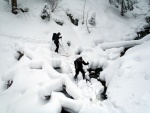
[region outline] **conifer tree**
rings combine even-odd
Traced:
[[[124,13],[127,13],[125,12],[130,11],[134,9],[133,6],[135,2],[135,0],[134,1],[132,0],[109,0],[109,3],[113,5],[118,8],[119,8],[120,5],[121,9],[121,15],[124,16]]]

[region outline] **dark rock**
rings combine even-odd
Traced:
[[[127,47],[129,48],[125,48],[123,52],[122,51],[120,56],[121,57],[125,54],[128,49],[133,48],[131,47]]]
[[[45,100],[49,100],[51,96],[52,95],[46,95],[45,98]]]
[[[150,16],[147,16],[145,19],[147,23],[150,23]]]
[[[101,71],[103,71],[103,69],[102,68],[98,68],[94,69],[92,67],[88,69],[89,73],[89,77],[92,78],[98,79],[96,78],[98,78]]]
[[[16,52],[20,55],[19,56],[17,60],[19,61],[22,57],[24,54],[19,51]]]
[[[138,40],[141,39],[150,33],[150,26],[146,26],[148,27],[145,27],[143,31],[141,31],[137,32],[137,36],[138,35],[134,40]]]
[[[71,15],[73,14],[68,14],[67,12],[67,15],[70,19],[71,23],[72,23],[77,26],[78,26],[78,24],[79,20],[77,19],[73,19],[75,18]]]
[[[66,110],[62,107],[61,113],[72,113]]]
[[[56,23],[61,26],[63,25],[63,22],[56,20],[55,21]]]
[[[13,84],[13,80],[8,80],[7,83],[7,89]]]

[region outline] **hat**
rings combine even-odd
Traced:
[[[82,60],[82,57],[79,57],[80,60]]]

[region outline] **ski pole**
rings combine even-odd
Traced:
[[[59,44],[63,50],[65,53],[65,51],[61,44],[59,42]]]

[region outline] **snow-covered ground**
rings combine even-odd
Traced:
[[[149,9],[148,0],[143,0],[134,6],[136,8],[131,12],[127,12],[124,17],[120,16],[120,11],[113,6],[111,6],[107,0],[87,0],[85,11],[89,11],[89,17],[94,13],[96,14],[96,26],[89,28],[92,33],[88,33],[85,25],[83,25],[81,20],[84,1],[78,0],[63,0],[60,4],[60,9],[52,14],[51,15],[50,21],[43,21],[40,17],[41,11],[45,3],[50,1],[46,0],[18,0],[18,7],[29,8],[29,12],[25,13],[19,12],[18,16],[11,13],[11,5],[2,0],[0,2],[0,79],[0,113],[60,113],[62,108],[62,107],[73,113],[75,112],[84,113],[150,113],[150,74],[149,70],[150,54],[149,49],[150,41],[150,35],[148,35],[142,39],[137,41],[133,40],[137,35],[136,32],[143,30],[144,26],[148,25],[144,18]],[[73,78],[75,74],[74,60],[80,56],[82,56],[85,61],[90,63],[88,66],[84,66],[86,73],[86,77],[89,78],[89,74],[86,70],[91,67],[94,68],[103,68],[103,71],[100,73],[99,78],[106,81],[107,91],[106,92],[108,99],[104,100],[99,96],[104,91],[104,87],[97,79],[91,78],[90,82],[83,81],[81,72],[78,77],[78,82],[74,82]],[[58,54],[54,52],[55,46],[52,41],[52,34],[54,33],[61,32],[62,37],[61,46]],[[79,26],[73,26],[65,12],[70,12],[75,18],[79,19]],[[126,52],[124,56],[120,57],[122,51],[124,51],[124,47],[132,47]],[[65,25],[61,26],[55,23],[55,19],[63,21]],[[8,80],[13,80],[13,84],[7,89],[6,85]],[[24,55],[19,61],[17,59],[19,55],[17,51],[21,51]],[[69,98],[61,91],[65,90],[73,98]],[[46,95],[51,95],[50,100],[46,100],[44,99]],[[75,54],[81,50],[81,55]],[[69,47],[67,44],[68,40],[71,44]],[[56,70],[57,67],[61,69]]]

